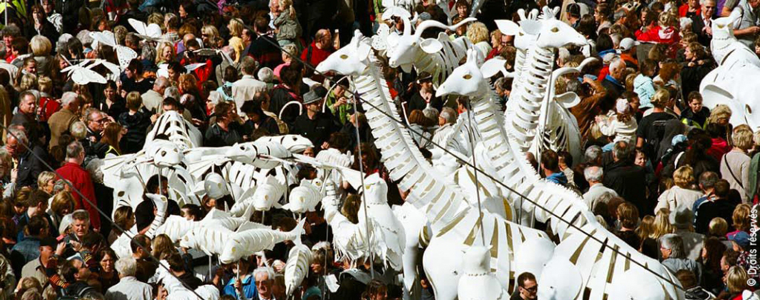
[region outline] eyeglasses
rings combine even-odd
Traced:
[[[102,118],[98,120],[93,120],[93,122],[100,123],[104,123],[108,120],[106,118]]]
[[[258,288],[258,286],[267,285],[271,282],[268,280],[265,281],[255,281],[255,284]]]
[[[524,288],[524,287],[522,288],[528,292],[532,293],[536,293],[538,288],[538,287],[536,284],[535,286],[528,288]]]

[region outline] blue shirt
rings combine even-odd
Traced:
[[[563,172],[557,172],[550,175],[546,178],[548,181],[553,182],[559,184],[563,186],[567,186],[568,180],[566,176]]]
[[[253,274],[249,274],[251,275],[242,280],[243,290],[244,295],[248,299],[258,299],[258,294],[257,292]],[[236,298],[234,299],[239,299],[236,291],[234,286],[236,278],[231,278],[229,282],[225,286],[222,292],[222,295],[230,295]]]

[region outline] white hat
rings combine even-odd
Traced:
[[[59,235],[63,235],[71,224],[73,223],[73,219],[72,214],[66,214],[61,220],[58,227],[59,229]]]
[[[627,100],[625,99],[617,99],[616,106],[616,112],[619,113],[627,113],[629,109],[629,104]]]
[[[618,47],[621,52],[625,52],[630,50],[638,43],[631,38],[625,38],[621,40]]]

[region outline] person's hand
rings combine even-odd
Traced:
[[[56,248],[55,254],[59,256],[63,255],[64,251],[65,251],[66,245],[64,242],[59,242]]]
[[[335,106],[337,107],[347,104],[347,98],[343,97],[341,97],[336,101]]]
[[[689,62],[688,65],[688,67],[694,67],[695,65],[695,63],[693,62]]]
[[[310,235],[312,231],[311,225],[312,226],[310,222],[305,222],[303,228],[305,232],[306,235]]]
[[[321,144],[321,149],[329,149],[330,146],[328,142],[323,142],[322,146]]]
[[[201,126],[204,122],[202,120],[194,118],[192,118],[192,123],[196,126]]]
[[[708,35],[712,36],[712,31],[711,26],[705,26],[703,29],[707,35]]]
[[[240,279],[240,276],[237,276],[235,280],[234,285],[235,289],[242,293],[243,292],[243,288],[242,283]]]
[[[11,172],[11,182],[16,182],[17,177],[18,173],[18,169],[12,169]]]
[[[155,123],[157,119],[160,116],[157,114],[155,114],[150,117],[151,123]]]
[[[596,117],[595,115],[595,122],[598,123],[602,123],[603,120],[602,119],[601,115],[597,115]]]

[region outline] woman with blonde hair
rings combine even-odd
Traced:
[[[295,9],[292,0],[279,0],[279,5],[278,10],[274,12],[275,18],[273,22],[277,40],[280,46],[283,46],[289,44],[296,44],[298,37],[300,37],[302,33],[302,28],[297,18]]]
[[[108,237],[109,244],[113,243],[122,233],[122,229],[127,231],[131,229],[135,224],[135,216],[133,211],[130,206],[123,206],[118,208],[114,212],[113,217],[114,225]]]
[[[159,234],[153,239],[152,244],[152,250],[151,252],[152,256],[159,260],[164,260],[173,254],[176,250],[170,238],[165,234]]]
[[[651,215],[647,215],[642,218],[635,232],[638,236],[640,240],[640,244],[637,249],[642,253],[652,258],[657,258],[657,252],[658,248],[657,239],[654,235],[655,231],[655,217]]]
[[[744,203],[741,204],[737,205],[733,212],[732,219],[732,226],[735,230],[726,234],[726,236],[730,236],[734,235],[740,231],[744,231],[749,233],[750,223],[751,205]]]
[[[662,193],[658,199],[658,203],[655,209],[657,211],[663,208],[668,208],[671,212],[675,212],[680,207],[684,207],[690,210],[696,200],[702,197],[702,193],[689,188],[695,180],[693,170],[691,166],[686,165],[678,168],[673,174],[674,186]]]
[[[481,22],[474,22],[468,26],[466,36],[474,45],[479,52],[481,57],[485,58],[492,49],[491,45],[489,45],[489,32],[486,26]]]
[[[51,41],[47,37],[40,35],[36,35],[31,39],[30,43],[30,47],[32,51],[32,54],[37,63],[37,75],[51,76],[51,65],[53,61],[53,57],[51,55],[53,48]]]
[[[670,209],[664,208],[657,211],[654,221],[653,226],[653,233],[649,236],[654,239],[658,239],[664,235],[675,232],[675,228],[670,222]]]
[[[55,182],[57,176],[55,173],[48,171],[44,171],[39,174],[37,184],[38,182],[38,188],[43,191],[47,193],[48,195],[52,195]]]
[[[218,30],[215,26],[211,25],[204,25],[201,29],[201,39],[205,47],[211,47],[213,48],[216,41],[220,39],[221,39],[220,34]]]
[[[168,64],[168,63],[176,60],[176,51],[172,44],[168,42],[164,41],[158,44],[156,53],[157,53],[155,60],[155,65],[159,66],[163,64]]]
[[[751,289],[747,282],[750,278],[748,274],[745,269],[741,266],[736,265],[730,268],[726,274],[725,278],[726,284],[727,289],[730,294],[729,298],[724,299],[744,299],[740,296],[744,290]]]
[[[235,18],[230,20],[228,26],[229,32],[231,37],[228,42],[230,45],[237,44],[243,44],[241,38],[244,27],[242,20]],[[235,59],[235,63],[239,62],[242,54],[243,49],[234,48],[236,56]]]
[[[75,200],[71,192],[65,191],[59,191],[53,198],[50,207],[50,216],[53,223],[51,225],[58,228],[60,224],[63,217],[73,212],[75,207]]]
[[[749,178],[751,159],[748,154],[748,150],[753,147],[753,131],[746,125],[741,125],[734,128],[731,138],[733,146],[732,150],[724,155],[720,161],[720,171],[722,178],[729,182],[731,189],[736,189],[739,193],[743,203],[749,203],[751,196],[749,192],[750,184]]]

